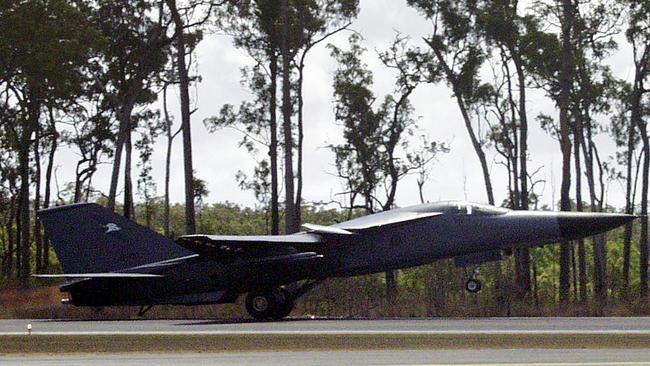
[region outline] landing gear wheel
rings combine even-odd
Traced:
[[[476,279],[472,278],[468,280],[467,281],[465,285],[466,290],[471,293],[477,293],[481,291],[482,287],[482,285],[480,281]]]
[[[277,308],[278,300],[273,291],[265,290],[267,291],[253,291],[249,292],[246,298],[246,310],[254,319],[263,320],[270,319]]]
[[[282,296],[282,300],[278,305],[273,315],[273,319],[279,320],[284,318],[288,316],[294,308],[294,304],[293,297],[289,291],[283,288],[280,291]]]
[[[277,288],[276,289],[264,290],[257,290],[249,292],[246,298],[246,311],[254,318],[260,320],[266,320],[271,319],[278,320],[287,316],[293,309],[293,302],[289,292],[283,289]]]

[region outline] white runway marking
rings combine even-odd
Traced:
[[[411,364],[413,365],[396,364],[391,366],[650,366],[650,361],[642,361],[640,362],[579,362],[557,363],[541,363],[537,362],[527,363],[463,363],[459,364],[457,363],[435,364]]]

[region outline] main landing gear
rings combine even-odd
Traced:
[[[306,281],[300,285],[294,283],[286,287],[279,287],[268,289],[253,290],[248,293],[246,299],[246,308],[248,313],[254,318],[258,320],[279,320],[288,316],[294,308],[294,304],[297,299],[317,286],[325,280],[325,278],[320,278]]]
[[[480,272],[479,267],[475,268],[471,277],[466,281],[465,286],[466,291],[470,293],[476,293],[480,292],[482,288],[482,284],[481,281],[476,278],[480,273]]]
[[[246,298],[246,308],[248,313],[254,318],[260,320],[278,320],[288,316],[293,309],[294,305],[294,299],[291,293],[287,290],[283,288],[276,288],[268,290],[257,290],[249,292]]]

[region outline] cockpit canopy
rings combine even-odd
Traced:
[[[440,212],[446,215],[461,215],[484,216],[492,216],[504,214],[508,212],[508,209],[482,204],[463,201],[448,201],[444,202],[439,202],[421,205],[417,209],[417,211],[424,212]]]

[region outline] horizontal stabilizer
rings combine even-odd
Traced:
[[[303,229],[310,233],[322,234],[341,235],[352,235],[355,234],[347,230],[335,227],[319,225],[315,224],[306,223],[302,225]]]
[[[153,274],[135,273],[75,273],[73,274],[40,274],[32,275],[33,277],[42,278],[154,278],[163,277],[165,276]]]

